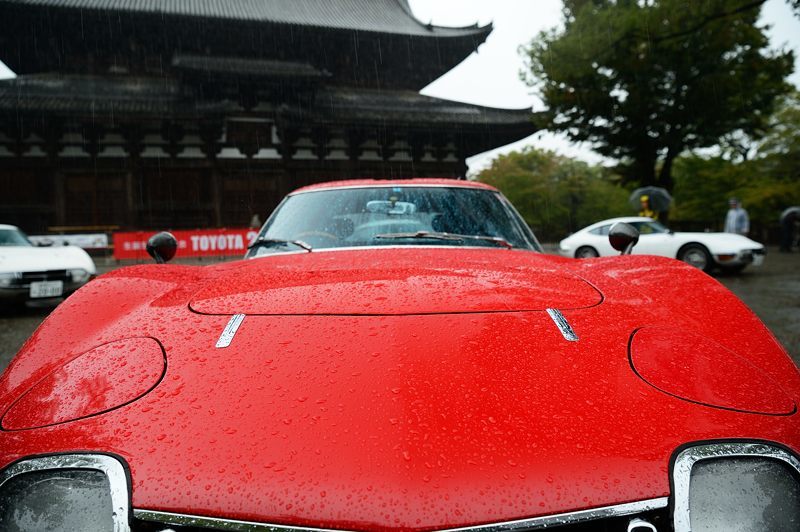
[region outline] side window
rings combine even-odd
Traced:
[[[651,222],[631,222],[631,224],[639,231],[640,235],[645,235],[659,232],[654,229],[655,228]]]
[[[608,234],[610,227],[610,225],[605,225],[598,227],[589,231],[589,233],[602,236]]]

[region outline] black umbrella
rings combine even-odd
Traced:
[[[672,201],[672,197],[666,189],[659,187],[651,186],[647,186],[636,189],[629,197],[629,203],[633,208],[638,210],[641,205],[641,200],[642,196],[648,196],[649,204],[650,209],[659,212],[667,211]]]
[[[800,206],[794,206],[786,209],[781,213],[780,218],[780,222],[782,223],[788,218],[794,220],[800,219]]]

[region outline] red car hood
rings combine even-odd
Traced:
[[[530,254],[497,249],[468,254],[457,254],[398,248],[378,249],[361,251],[310,253],[271,256],[250,261],[236,271],[235,275],[209,282],[192,297],[191,310],[205,314],[312,315],[393,315],[486,312],[584,308],[598,304],[603,299],[599,291],[575,275],[556,271],[552,265],[542,261],[530,261]]]
[[[43,428],[0,432],[1,466],[27,454],[98,450],[121,456],[131,468],[133,507],[265,522],[337,528],[422,530],[503,521],[669,495],[669,457],[686,442],[723,438],[769,439],[800,451],[800,428],[795,410],[800,380],[795,366],[751,312],[707,276],[672,261],[644,256],[577,262],[519,251],[413,250],[419,269],[396,266],[410,251],[391,250],[302,255],[268,258],[206,270],[182,267],[146,267],[123,270],[97,280],[62,305],[28,343],[0,382],[0,411],[5,413],[18,396],[71,359],[99,344],[130,336],[158,338],[166,355],[166,372],[152,390],[137,400],[101,414]],[[680,393],[701,393],[692,403],[669,392],[669,367],[680,350],[666,361],[648,351],[680,344],[685,330],[702,348],[686,381],[720,380],[714,345],[739,361],[725,381],[744,384],[734,398],[742,408],[703,405],[702,386],[686,386]],[[214,348],[230,317],[225,313],[247,313],[229,348]],[[543,308],[560,308],[580,339],[568,342]],[[325,285],[342,302],[311,303],[300,298],[325,295]],[[755,373],[770,387],[765,394],[746,387]],[[300,282],[304,269],[319,271],[324,283]],[[551,291],[542,279],[564,286],[564,295]],[[394,269],[382,270],[379,262],[390,255]],[[505,276],[521,293],[505,290],[502,280]],[[440,278],[449,291],[426,284]],[[677,268],[686,283],[670,282]],[[260,278],[281,280],[261,287]],[[487,266],[501,256],[504,267]]]

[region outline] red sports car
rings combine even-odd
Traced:
[[[774,337],[744,304],[703,272],[673,259],[632,255],[580,260],[545,255],[523,220],[497,190],[481,184],[449,180],[343,181],[300,189],[284,200],[252,243],[247,260],[202,267],[157,264],[123,268],[98,278],[61,304],[26,343],[0,380],[0,530],[141,531],[256,530],[512,530],[729,531],[800,530],[800,373]],[[158,259],[169,259],[170,238],[161,235],[152,245]]]

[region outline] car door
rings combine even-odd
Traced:
[[[669,257],[674,257],[673,246],[674,235],[665,227],[659,223],[654,221],[638,221],[630,223],[640,232],[640,237],[638,243],[634,247],[632,253],[642,255],[655,255]]]

